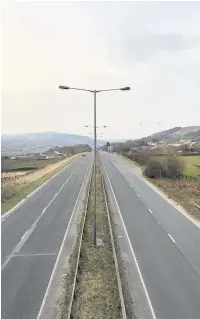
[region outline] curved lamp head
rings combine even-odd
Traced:
[[[124,87],[119,89],[122,91],[126,91],[130,90],[130,87]]]
[[[59,89],[64,90],[66,90],[71,89],[67,86],[60,85],[59,88]]]

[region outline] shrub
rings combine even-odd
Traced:
[[[166,168],[165,163],[162,162],[157,159],[150,159],[148,162],[144,172],[147,177],[154,178],[159,178],[165,175],[166,173]]]
[[[132,160],[143,166],[146,165],[149,160],[149,155],[146,153],[142,152],[138,152],[134,154],[123,153],[123,155]]]
[[[172,178],[176,178],[182,174],[184,169],[184,162],[175,156],[171,156],[166,158],[162,158],[162,160],[156,159],[150,159],[147,163],[145,171],[144,170],[145,175],[151,178],[157,178],[161,177]]]
[[[136,157],[135,158],[134,160],[138,163],[143,166],[147,164],[149,160],[149,155],[147,153],[143,153],[141,152],[132,156]]]
[[[170,156],[165,159],[167,168],[166,177],[173,178],[175,178],[183,174],[184,168],[184,161],[180,159],[175,156]]]

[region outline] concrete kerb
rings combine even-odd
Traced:
[[[75,160],[79,157],[79,155],[74,157],[68,162],[67,162],[65,166],[52,176],[48,178],[45,182],[38,186],[35,190],[31,192],[24,198],[22,200],[9,210],[3,214],[2,213],[1,220],[4,220],[18,208],[20,207],[30,198],[36,193],[44,186],[57,176],[62,173],[63,170]]]
[[[117,281],[119,294],[121,305],[122,318],[125,319],[127,319],[126,309],[125,305],[123,292],[122,288],[122,284],[121,280],[120,273],[117,256],[114,238],[113,231],[112,222],[111,218],[108,204],[107,195],[105,188],[105,181],[103,176],[102,161],[100,161],[100,165],[101,177],[103,189],[104,197],[105,199],[106,211],[108,219],[109,228],[110,232],[111,241],[113,253],[113,256],[115,265]]]

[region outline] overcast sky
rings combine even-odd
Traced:
[[[90,93],[74,91],[61,91],[57,89],[60,84],[76,87],[96,89],[130,86],[131,92],[112,92],[102,93],[97,96],[97,125],[107,125],[104,136],[114,138],[137,138],[161,130],[178,126],[200,125],[200,2],[73,2],[26,2],[9,3],[4,7],[2,19],[2,131],[7,133],[54,131],[86,134],[90,132],[84,128],[84,124],[93,125],[93,97]]]

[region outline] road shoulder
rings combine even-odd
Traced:
[[[147,179],[145,177],[142,172],[141,168],[137,166],[137,172],[138,170],[137,177],[139,178],[155,191],[158,194],[170,204],[177,210],[193,223],[193,224],[199,228],[200,228],[200,221],[198,220],[186,211],[184,207],[174,200],[168,197],[168,195],[155,185],[152,183]],[[125,161],[129,166],[131,169],[131,165],[134,170],[132,168],[132,174],[136,175],[135,174],[135,166],[133,162],[131,160],[127,159],[123,156],[119,156],[120,159]]]

